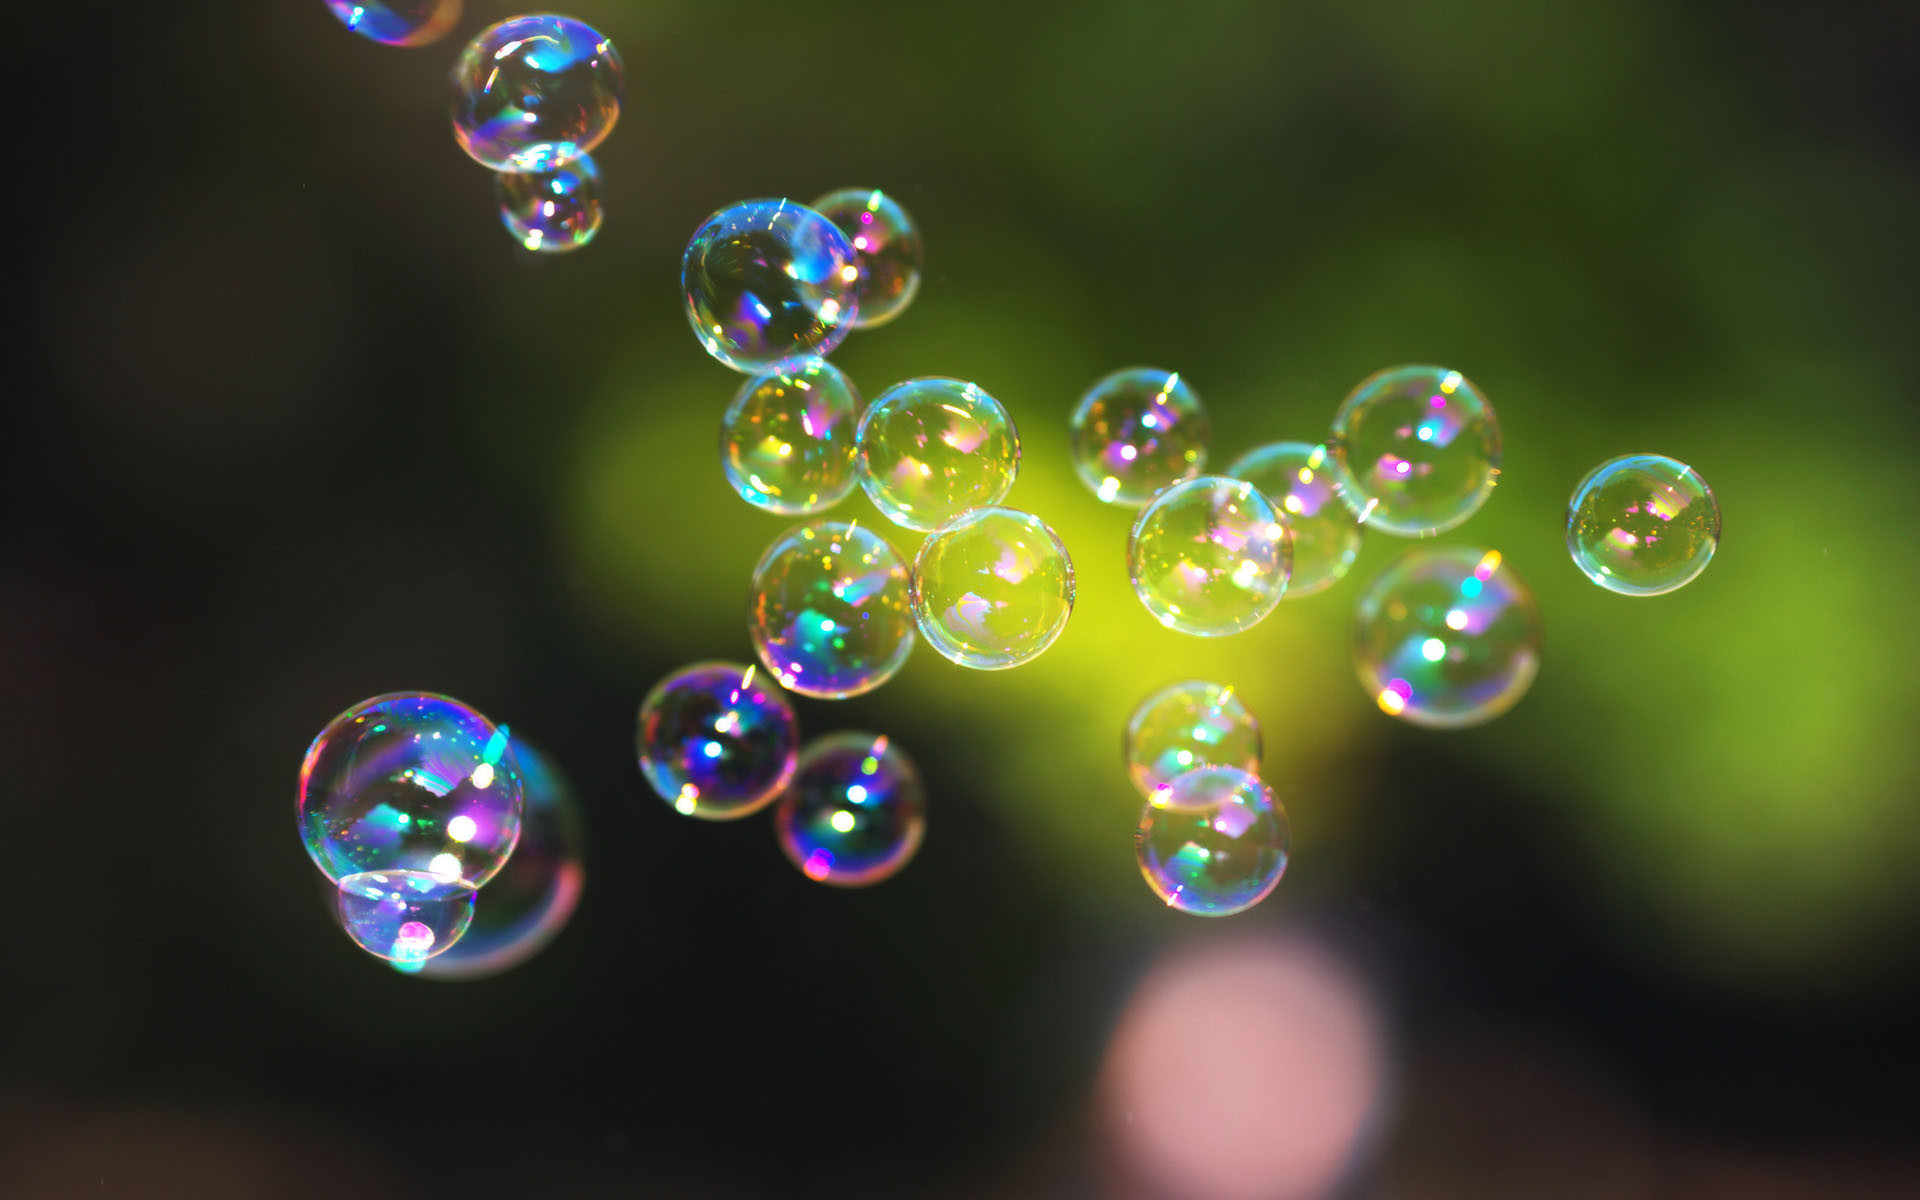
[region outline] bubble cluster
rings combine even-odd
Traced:
[[[1435,366],[1413,365],[1384,369],[1365,380],[1348,395],[1336,415],[1328,447],[1329,463],[1340,496],[1365,525],[1399,537],[1427,537],[1459,526],[1481,507],[1497,482],[1501,457],[1501,433],[1493,410],[1473,384],[1457,371]]]
[[[921,635],[939,654],[962,666],[987,670],[1009,668],[1033,659],[1053,643],[1065,627],[1072,610],[1075,588],[1073,565],[1065,547],[1053,530],[1034,515],[1000,506],[971,509],[941,525],[924,541],[914,564],[911,589],[912,610]]]
[[[459,21],[463,10],[462,0],[368,0],[362,4],[348,0],[326,0],[326,6],[349,30],[377,43],[399,47],[415,47],[427,45],[445,36]]]
[[[923,377],[897,384],[883,392],[866,411],[858,428],[860,482],[874,504],[892,522],[914,530],[929,531],[969,508],[996,504],[1007,494],[1017,474],[1020,450],[1017,430],[1002,405],[978,385],[951,378]]]
[[[815,740],[804,749],[792,783],[774,811],[776,835],[783,852],[810,880],[842,887],[868,886],[894,876],[911,860],[923,839],[925,827],[925,792],[917,770],[909,758],[886,736],[859,732],[840,732]]]
[[[852,188],[834,191],[816,200],[811,207],[833,222],[851,242],[858,275],[856,328],[872,328],[891,321],[906,309],[918,291],[924,264],[924,245],[917,225],[895,199],[876,189]]]
[[[715,660],[687,666],[656,683],[638,710],[636,746],[640,771],[655,792],[683,814],[713,821],[741,818],[771,803],[792,776],[799,737],[798,721],[787,698],[753,667]]]
[[[811,209],[783,198],[744,201],[715,212],[696,230],[684,254],[681,287],[688,321],[698,341],[717,361],[745,373],[791,369],[811,357],[828,355],[845,339],[857,315],[857,268],[851,243],[830,220]]]
[[[624,82],[624,63],[610,41],[588,25],[568,17],[544,14],[511,17],[478,33],[456,61],[450,75],[452,125],[456,140],[473,159],[494,171],[545,172],[564,165],[593,150],[613,128],[619,114]]]
[[[596,236],[603,219],[600,173],[591,156],[583,153],[562,166],[539,172],[495,174],[493,185],[501,222],[525,250],[540,253],[565,253],[584,247]]]
[[[400,964],[418,964],[444,952],[461,940],[472,919],[476,889],[463,881],[445,879],[424,871],[390,870],[355,873],[338,880],[337,907],[342,926],[355,943],[372,955]]]
[[[1568,506],[1566,542],[1575,565],[1597,585],[1625,596],[1650,596],[1672,591],[1690,582],[1705,570],[1716,551],[1721,529],[1721,515],[1712,490],[1692,468],[1662,455],[1638,454],[1614,458],[1592,470],[1577,486]]]
[[[1226,467],[1222,474],[1252,484],[1278,508],[1291,533],[1291,569],[1284,598],[1292,599],[1322,591],[1346,575],[1358,552],[1362,530],[1353,512],[1340,500],[1331,476],[1324,446],[1295,442],[1275,442],[1248,451]]]
[[[1135,710],[1125,730],[1124,751],[1130,777],[1142,795],[1148,797],[1183,774],[1203,766],[1233,767],[1251,773],[1259,771],[1263,741],[1258,720],[1233,688],[1209,681],[1189,680],[1166,685],[1147,696]]]
[[[786,687],[810,697],[836,699],[862,694],[881,685],[903,666],[915,641],[908,570],[893,548],[876,533],[850,522],[816,520],[790,528],[770,545],[752,572],[748,625],[759,659]]]
[[[1177,373],[1153,368],[1137,367],[1113,372],[1095,383],[1080,399],[1069,420],[1071,459],[1080,478],[1104,502],[1136,507],[1145,504],[1163,487],[1198,474],[1205,464],[1211,425],[1195,390]]]
[[[720,438],[722,465],[729,483],[742,498],[758,508],[785,515],[808,515],[826,510],[845,498],[857,484],[855,438],[861,398],[846,375],[824,359],[808,358],[790,368],[758,374],[742,385],[723,417]]]
[[[1141,513],[1133,525],[1128,548],[1129,578],[1142,604],[1166,627],[1197,636],[1222,636],[1247,629],[1269,615],[1285,593],[1291,569],[1291,534],[1272,503],[1250,484],[1218,475],[1202,475],[1164,489]]]
[[[1210,766],[1188,771],[1154,791],[1144,806],[1136,832],[1136,852],[1142,874],[1151,889],[1170,907],[1198,916],[1228,916],[1254,906],[1272,892],[1285,870],[1290,847],[1290,832],[1285,813],[1272,791],[1254,774],[1234,767]]]

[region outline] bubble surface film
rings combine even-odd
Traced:
[[[456,140],[473,159],[495,171],[547,172],[595,149],[613,127],[619,114],[625,68],[612,42],[588,25],[568,17],[542,14],[510,17],[479,32],[455,62],[450,76],[452,125]]]
[[[720,439],[722,465],[731,487],[750,504],[781,515],[807,515],[824,511],[848,496],[856,484],[855,440],[861,398],[845,374],[824,359],[810,358],[789,369],[758,374],[742,385],[723,417]]]
[[[641,773],[657,794],[683,815],[712,820],[738,819],[770,804],[791,777],[799,740],[798,721],[786,696],[757,668],[732,662],[710,661],[689,665],[659,681],[643,700],[638,713],[636,747]]]
[[[781,198],[744,201],[714,213],[694,232],[683,257],[682,288],[687,319],[699,343],[719,362],[747,374],[795,368],[808,358],[828,355],[845,339],[857,315],[857,269],[851,244],[834,224],[810,208]]]
[[[1129,578],[1142,604],[1163,626],[1198,636],[1221,636],[1245,630],[1266,617],[1281,601],[1291,572],[1291,535],[1271,501],[1250,484],[1222,476],[1202,475],[1165,489],[1138,515],[1128,545]]]
[[[1324,447],[1295,442],[1276,442],[1256,448],[1234,460],[1222,473],[1252,484],[1278,508],[1291,533],[1291,569],[1284,598],[1293,599],[1325,590],[1346,574],[1358,553],[1362,530],[1353,512],[1341,501],[1334,487]]]
[[[1105,502],[1136,507],[1147,503],[1161,488],[1198,474],[1206,463],[1210,422],[1197,394],[1179,373],[1137,366],[1111,373],[1094,384],[1080,399],[1069,420],[1071,452],[1075,469],[1086,486]]]
[[[326,0],[326,7],[350,30],[377,43],[399,47],[416,47],[430,44],[445,36],[458,22],[462,14],[462,0],[368,0],[364,4],[347,0]]]
[[[1712,490],[1693,469],[1664,455],[1638,454],[1614,458],[1591,471],[1576,488],[1568,506],[1566,542],[1575,565],[1597,585],[1625,596],[1650,596],[1672,591],[1690,582],[1705,570],[1716,551],[1721,531],[1721,514]]]
[[[1358,385],[1338,409],[1328,447],[1329,461],[1340,496],[1365,525],[1396,536],[1425,538],[1462,524],[1482,506],[1498,480],[1501,456],[1501,435],[1495,414],[1480,392],[1458,372],[1441,367],[1414,365],[1381,370]]]
[[[885,735],[846,731],[816,739],[804,749],[791,786],[781,798],[774,812],[775,834],[784,853],[804,875],[817,882],[844,887],[867,886],[894,876],[911,860],[922,842],[925,828],[925,792],[919,773],[909,758]]]
[[[547,171],[523,173],[499,173],[494,176],[494,193],[503,225],[525,250],[541,253],[566,253],[587,245],[598,232],[603,218],[600,173],[591,156],[583,153],[566,164]]]
[[[1274,890],[1286,868],[1290,847],[1290,831],[1284,811],[1270,789],[1254,774],[1234,767],[1210,766],[1186,772],[1155,791],[1144,806],[1136,832],[1136,852],[1142,874],[1151,889],[1170,907],[1195,915],[1215,917],[1235,914],[1256,905]]]
[[[816,200],[812,207],[833,222],[848,239],[853,248],[858,275],[856,328],[866,329],[885,324],[901,314],[917,294],[924,265],[924,245],[918,226],[896,200],[877,189],[851,188],[834,191]]]
[[[860,482],[875,506],[893,523],[927,532],[969,508],[997,504],[1012,486],[1019,466],[1019,438],[1014,424],[1000,403],[977,385],[952,378],[923,377],[896,384],[881,394],[862,417],[858,432]]]
[[[1000,506],[968,510],[939,527],[924,542],[914,563],[911,597],[914,617],[922,637],[940,654],[959,665],[979,669],[1008,669],[1033,659],[1053,643],[1066,626],[1073,605],[1075,586],[1073,565],[1064,544],[1048,526],[1034,515]]]
[[[463,882],[446,880],[424,871],[395,870],[355,873],[339,880],[337,896],[338,912],[343,927],[353,941],[369,953],[397,964],[418,964],[439,955],[457,943],[471,925],[476,889]]]
[[[1124,752],[1129,774],[1136,788],[1145,798],[1183,774],[1203,766],[1226,766],[1257,774],[1263,749],[1259,721],[1231,686],[1206,681],[1190,680],[1169,684],[1148,695],[1135,710],[1125,730]]]
[[[815,698],[839,699],[871,691],[893,676],[907,661],[914,639],[908,568],[888,542],[873,531],[849,522],[817,520],[790,528],[770,545],[752,574],[747,626],[761,661],[785,687]]]

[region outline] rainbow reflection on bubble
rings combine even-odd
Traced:
[[[1216,475],[1201,475],[1164,489],[1144,508],[1133,525],[1128,546],[1128,575],[1141,604],[1167,628],[1197,636],[1223,636],[1248,629],[1272,612],[1285,592],[1291,572],[1291,534],[1271,501],[1249,483]]]
[[[566,164],[547,171],[524,173],[496,173],[493,186],[502,224],[523,248],[534,253],[567,253],[587,245],[599,231],[603,216],[600,173],[591,156],[583,153]]]
[[[857,269],[851,244],[832,222],[810,208],[784,198],[743,201],[713,213],[694,231],[683,256],[682,289],[686,316],[697,341],[720,363],[747,374],[794,369],[807,358],[828,356],[847,336],[857,316]]]
[[[360,3],[349,0],[325,0],[327,8],[351,31],[377,43],[398,47],[417,47],[430,44],[445,36],[459,21],[463,9],[462,0],[369,0]]]
[[[911,587],[913,614],[922,637],[940,654],[961,666],[985,670],[1006,669],[1030,661],[1050,646],[1064,629],[1071,614],[1076,588],[1072,561],[1058,535],[1035,515],[1012,509],[991,506],[969,510],[942,525],[927,538],[915,559]]]
[[[793,781],[774,810],[775,833],[785,855],[807,878],[836,887],[869,886],[896,875],[917,852],[925,832],[925,792],[914,763],[887,736],[846,730],[817,739],[803,749]]]
[[[690,665],[660,680],[641,703],[637,719],[636,748],[640,770],[655,792],[681,814],[709,820],[742,818],[770,804],[791,777],[798,740],[798,721],[787,698],[757,667],[712,660]]]
[[[786,515],[811,515],[832,507],[851,493],[856,484],[855,436],[861,400],[848,376],[823,358],[809,358],[792,368],[755,375],[741,386],[722,419],[719,448],[724,472],[734,491],[755,508]]]
[[[1130,778],[1145,798],[1186,772],[1202,766],[1227,766],[1257,773],[1263,749],[1259,721],[1232,687],[1198,679],[1170,683],[1147,696],[1135,709],[1124,734],[1124,752]]]
[[[1721,514],[1712,490],[1694,469],[1664,455],[1638,454],[1614,458],[1592,470],[1576,488],[1568,506],[1566,540],[1573,563],[1597,585],[1622,595],[1645,596],[1663,594],[1688,584],[1705,570],[1717,549],[1721,531]]]
[[[1075,469],[1082,481],[1103,502],[1134,507],[1146,504],[1160,489],[1198,474],[1206,462],[1211,424],[1196,392],[1180,374],[1155,368],[1135,367],[1116,371],[1097,381],[1078,401],[1069,419],[1070,448]]]
[[[1137,860],[1147,884],[1169,907],[1195,915],[1215,917],[1235,914],[1256,905],[1275,889],[1286,867],[1290,846],[1290,831],[1284,810],[1269,787],[1250,771],[1228,766],[1208,766],[1194,769],[1155,789],[1142,810],[1135,836]]]
[[[1017,477],[1021,447],[1015,425],[1000,403],[976,384],[945,377],[921,377],[896,384],[880,394],[862,417],[858,431],[860,481],[870,500],[891,522],[914,530],[930,531],[967,509],[999,503]]]
[[[856,328],[869,329],[891,321],[903,312],[917,294],[924,264],[924,244],[917,225],[895,199],[876,189],[850,188],[833,191],[815,201],[811,207],[833,222],[843,232],[853,247],[858,276]]]
[[[1356,386],[1336,413],[1328,446],[1329,463],[1340,496],[1363,524],[1398,537],[1427,537],[1455,528],[1479,510],[1498,481],[1501,457],[1501,433],[1494,411],[1476,387],[1459,372],[1438,366],[1408,365],[1379,371]]]
[[[1252,484],[1279,509],[1291,533],[1291,569],[1284,599],[1297,599],[1326,589],[1346,574],[1358,553],[1362,529],[1352,511],[1339,498],[1328,466],[1325,447],[1297,442],[1279,442],[1260,446],[1238,457],[1221,473]]]
[[[619,115],[623,88],[624,64],[611,42],[587,24],[562,15],[542,14],[511,17],[480,31],[457,59],[450,74],[451,118],[455,139],[474,160],[494,171],[549,172],[595,149],[612,129]]]
[[[873,690],[891,678],[904,664],[915,642],[907,567],[884,538],[857,523],[817,520],[790,528],[770,545],[752,573],[747,626],[760,661],[785,687],[814,698],[839,699]]]
[[[448,950],[456,944],[471,925],[476,889],[462,881],[449,881],[423,871],[394,870],[356,873],[340,879],[338,886],[338,912],[342,926],[355,943],[378,958],[401,964],[419,964]]]

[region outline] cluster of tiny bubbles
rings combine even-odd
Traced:
[[[653,790],[683,815],[712,820],[729,820],[747,816],[772,802],[792,776],[799,739],[798,721],[787,697],[752,666],[711,660],[687,666],[659,681],[644,699],[637,714],[636,747],[640,770]]]
[[[834,191],[816,200],[811,207],[833,222],[851,242],[858,275],[856,328],[873,328],[893,320],[905,310],[918,291],[924,264],[924,244],[916,223],[896,200],[877,189],[851,188]]]
[[[1368,585],[1358,604],[1353,626],[1353,652],[1361,685],[1384,712],[1410,723],[1433,728],[1457,728],[1486,722],[1510,709],[1528,689],[1538,670],[1542,625],[1532,592],[1497,551],[1449,546],[1412,548],[1386,566]]]
[[[1566,542],[1575,565],[1597,585],[1625,596],[1650,596],[1672,591],[1689,583],[1705,570],[1716,551],[1721,531],[1721,514],[1711,488],[1691,467],[1663,455],[1637,454],[1614,458],[1590,471],[1573,492],[1568,508]]]
[[[478,888],[500,871],[519,839],[524,805],[522,778],[506,731],[466,704],[445,696],[420,691],[377,696],[344,711],[324,728],[307,750],[299,779],[298,820],[305,847],[322,872],[333,881],[364,872],[421,872],[442,881]]]
[[[1188,771],[1155,789],[1145,804],[1136,831],[1136,854],[1146,883],[1168,906],[1190,914],[1214,917],[1232,915],[1254,906],[1274,890],[1286,867],[1291,844],[1286,814],[1271,790],[1256,774],[1233,766],[1207,766]]]
[[[1411,365],[1385,369],[1367,378],[1348,395],[1335,416],[1328,455],[1337,490],[1363,524],[1401,538],[1431,536],[1459,526],[1480,508],[1498,480],[1501,454],[1500,428],[1492,408],[1474,385],[1457,371],[1435,366]]]
[[[1292,536],[1291,569],[1285,596],[1292,599],[1322,591],[1346,575],[1358,552],[1362,529],[1355,515],[1340,499],[1327,466],[1326,447],[1296,442],[1277,442],[1260,446],[1240,456],[1223,470],[1225,475],[1251,484],[1278,507]]]
[[[817,739],[804,748],[792,783],[774,810],[775,833],[785,855],[812,881],[843,887],[867,886],[896,875],[915,855],[925,833],[925,794],[920,775],[911,760],[886,736],[846,730]]]
[[[476,889],[465,881],[444,879],[424,870],[381,870],[351,874],[338,880],[338,912],[343,928],[358,946],[379,958],[403,965],[421,964],[457,944],[468,929],[473,918]]]
[[[356,3],[351,0],[326,0],[326,6],[349,30],[377,43],[399,47],[415,47],[427,45],[445,36],[461,18],[463,6],[461,0],[368,0],[364,3]]]
[[[785,687],[814,698],[841,699],[874,690],[897,673],[908,658],[914,639],[908,567],[885,539],[854,522],[816,520],[792,527],[773,541],[752,572],[749,601],[748,629],[760,660]]]
[[[876,507],[892,522],[913,530],[930,531],[967,509],[997,504],[1011,488],[1018,471],[1020,447],[1017,429],[1002,405],[977,384],[945,377],[922,377],[899,383],[883,392],[862,416],[857,435],[860,483]]]
[[[1133,507],[1141,506],[1167,485],[1196,476],[1205,465],[1210,431],[1209,420],[1196,392],[1177,372],[1137,367],[1115,371],[1096,382],[1081,398],[1070,416],[1069,429],[1073,464],[1082,481],[1104,502]]]
[[[546,171],[495,174],[494,189],[502,224],[526,250],[538,253],[563,253],[579,249],[593,240],[602,222],[601,176],[591,156],[583,153],[567,163]]]
[[[709,354],[728,367],[748,374],[791,368],[811,357],[829,355],[846,337],[858,315],[856,254],[845,235],[827,218],[807,207],[783,198],[743,201],[713,213],[694,232],[683,257],[682,288],[687,318],[696,337]]]
[[[1250,773],[1258,771],[1262,752],[1262,737],[1258,720],[1232,687],[1199,679],[1170,683],[1147,696],[1135,710],[1125,730],[1124,751],[1130,777],[1142,796],[1149,797],[1178,777],[1201,766],[1231,767]]]
[[[1287,587],[1291,571],[1292,535],[1274,504],[1250,483],[1217,475],[1201,475],[1163,489],[1141,513],[1132,527],[1128,549],[1129,580],[1144,607],[1167,628],[1197,636],[1223,636],[1248,629],[1274,611]]]
[[[793,366],[756,375],[741,386],[722,419],[720,438],[721,463],[731,487],[750,505],[782,515],[812,515],[828,509],[849,495],[856,484],[855,441],[861,399],[847,375],[824,359],[814,357]]]
[[[1074,568],[1067,550],[1055,532],[1035,515],[1009,508],[990,506],[968,510],[943,524],[926,539],[915,558],[911,584],[911,609],[921,635],[939,654],[964,667],[987,670],[1015,667],[1036,657],[1057,639],[1071,615],[1075,592]]]
[[[539,14],[512,17],[490,26],[476,35],[456,61],[450,75],[452,127],[457,141],[472,158],[493,171],[545,173],[595,149],[614,126],[621,107],[624,67],[612,43],[592,27],[566,16]]]

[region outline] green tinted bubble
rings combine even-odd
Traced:
[[[1263,748],[1258,720],[1231,687],[1206,681],[1190,680],[1170,684],[1153,692],[1136,707],[1125,732],[1124,750],[1130,776],[1136,788],[1147,797],[1177,777],[1202,766],[1226,766],[1257,773]]]
[[[1256,775],[1231,767],[1204,767],[1186,773],[1155,790],[1144,807],[1136,831],[1136,853],[1144,879],[1168,907],[1199,916],[1228,916],[1254,906],[1274,890],[1287,866],[1291,835],[1284,811],[1273,793]]]
[[[915,641],[907,567],[883,537],[851,522],[817,520],[791,528],[772,543],[752,575],[748,625],[759,659],[785,687],[812,697],[838,700],[878,688],[904,665]]]
[[[1205,464],[1210,430],[1208,417],[1195,391],[1178,373],[1151,368],[1128,368],[1105,376],[1084,394],[1070,417],[1069,428],[1074,465],[1082,481],[1104,502],[1136,507],[1147,503],[1158,490],[1199,473]]]
[[[1019,439],[1014,424],[1000,404],[977,385],[951,378],[927,377],[901,382],[882,393],[863,415],[858,433],[860,480],[870,499],[890,521],[911,529],[929,531],[969,508],[996,504],[1012,487],[1019,465]]]
[[[1218,475],[1202,475],[1165,489],[1141,512],[1133,527],[1128,548],[1129,576],[1138,597],[1150,613],[1166,627],[1198,636],[1221,636],[1245,630],[1266,617],[1278,604],[1288,584],[1291,567],[1291,535],[1271,501],[1250,484]]]
[[[896,200],[876,189],[855,188],[838,190],[821,197],[811,207],[836,224],[852,245],[858,272],[856,329],[868,329],[887,323],[902,313],[918,292],[924,261],[924,246],[918,227]]]
[[[855,434],[859,413],[859,396],[845,374],[824,359],[810,358],[791,369],[758,374],[740,388],[722,420],[720,447],[723,469],[734,490],[751,505],[782,515],[808,515],[826,510],[845,498],[856,484]]]
[[[1292,599],[1322,591],[1344,576],[1357,556],[1362,532],[1355,516],[1340,499],[1333,484],[1324,447],[1296,442],[1279,442],[1258,447],[1235,460],[1221,473],[1254,485],[1278,507],[1292,535],[1291,571],[1284,598]]]
[[[963,666],[981,669],[1004,669],[1032,660],[1053,643],[1068,622],[1074,599],[1074,571],[1068,552],[1055,533],[1034,515],[1007,508],[989,507],[970,510],[943,525],[926,539],[916,559],[912,587],[913,612],[921,634],[940,654]]]
[[[1596,584],[1622,595],[1645,596],[1670,592],[1690,582],[1706,569],[1718,546],[1722,518],[1712,490],[1691,467],[1660,455],[1638,454],[1612,459],[1591,471],[1575,490],[1568,508],[1566,540],[1575,565]]]
[[[1497,482],[1501,455],[1501,433],[1494,412],[1473,384],[1458,372],[1441,367],[1416,365],[1383,369],[1357,386],[1338,410],[1328,446],[1330,465],[1341,497],[1365,525],[1399,537],[1426,537],[1459,526],[1481,507]]]

